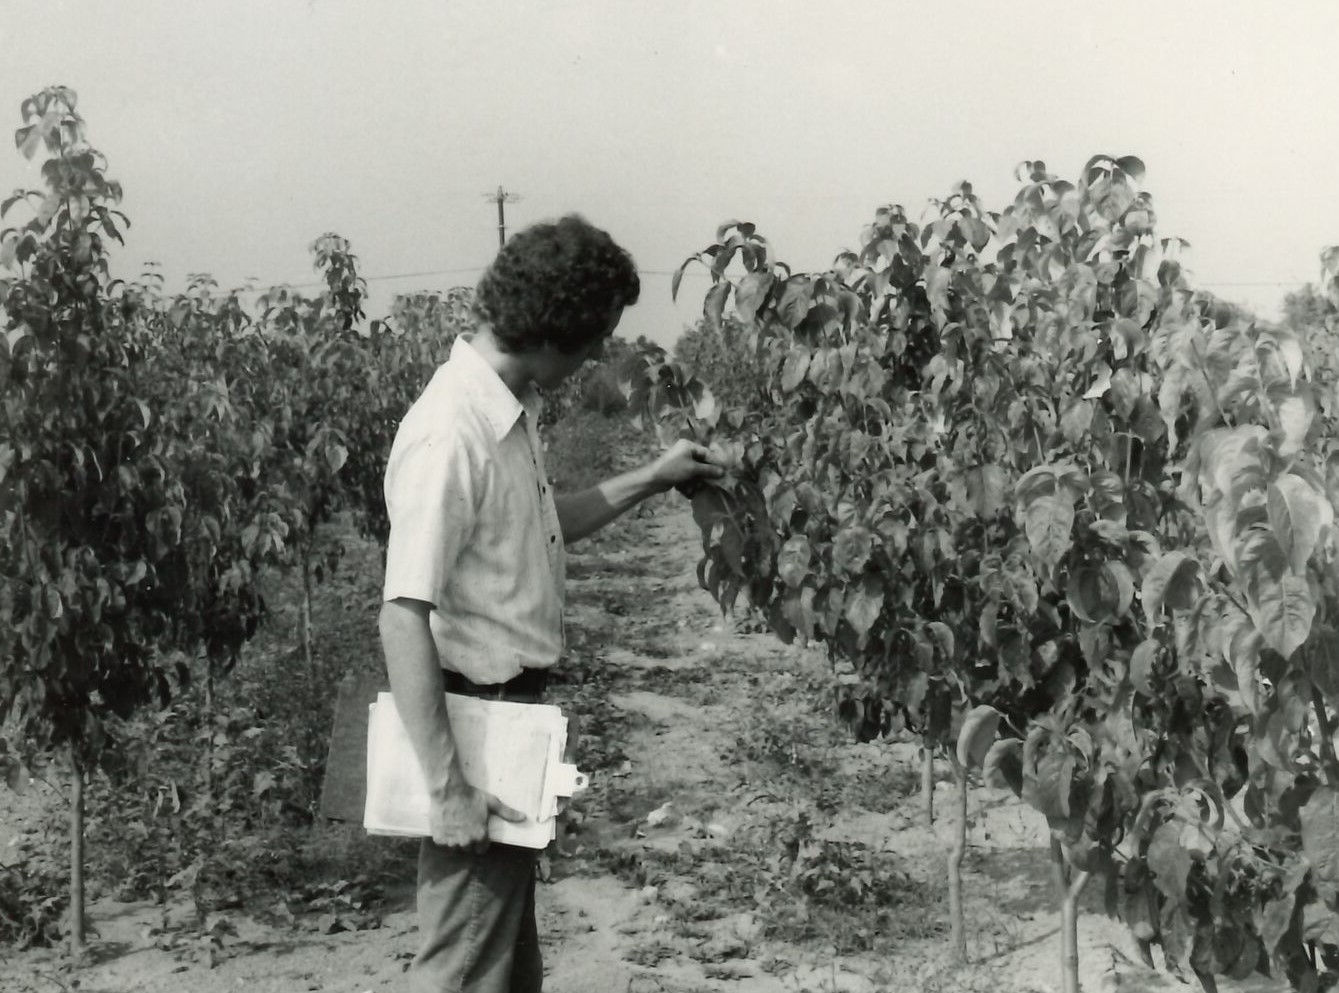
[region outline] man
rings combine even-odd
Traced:
[[[479,283],[474,304],[481,329],[458,342],[400,425],[389,460],[385,488],[391,526],[379,628],[393,697],[430,787],[432,837],[422,841],[417,875],[421,947],[409,970],[415,989],[424,993],[538,993],[543,980],[534,914],[535,851],[487,843],[488,816],[520,822],[525,816],[463,782],[444,703],[443,690],[532,703],[542,698],[546,674],[563,650],[564,546],[595,531],[652,494],[722,472],[702,447],[681,441],[652,463],[575,494],[555,496],[548,485],[537,429],[540,390],[552,389],[600,353],[626,306],[636,303],[640,286],[632,258],[605,233],[575,215],[519,232],[506,244]]]

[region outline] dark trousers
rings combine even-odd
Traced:
[[[535,868],[538,851],[494,843],[482,854],[443,848],[424,838],[419,854],[417,900],[421,945],[409,971],[414,993],[539,993],[542,987],[543,968],[535,918]]]
[[[535,869],[539,851],[494,843],[482,854],[443,848],[424,838],[419,854],[417,900],[421,946],[409,970],[414,993],[541,993],[543,970],[535,916]],[[478,685],[451,671],[444,671],[447,692],[530,703],[542,701],[548,671],[529,669],[505,684]]]

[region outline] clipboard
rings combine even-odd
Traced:
[[[542,850],[555,836],[559,800],[586,789],[589,779],[567,760],[569,723],[559,707],[446,694],[447,708],[466,780],[526,814],[527,820],[518,824],[491,817],[488,826],[490,841]],[[416,837],[428,836],[428,800],[425,780],[383,676],[348,676],[341,683],[322,798],[322,814],[333,819],[361,822],[369,834]]]

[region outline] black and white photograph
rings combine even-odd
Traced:
[[[1339,973],[1339,6],[1323,1],[1070,3],[529,0],[0,0],[0,993],[1334,993]]]

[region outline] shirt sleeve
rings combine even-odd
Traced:
[[[385,490],[390,526],[383,597],[386,602],[402,597],[426,602],[441,610],[452,574],[463,547],[468,543],[476,527],[480,481],[463,439],[457,436],[424,434],[394,447],[387,469]]]

